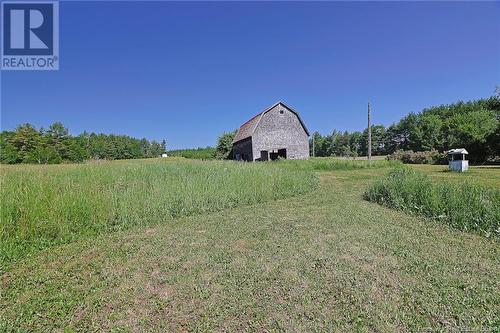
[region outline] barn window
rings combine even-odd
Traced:
[[[284,110],[282,109],[280,110],[279,111],[279,112],[281,115],[284,114]]]

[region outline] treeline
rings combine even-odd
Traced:
[[[201,147],[192,149],[186,149],[172,150],[168,152],[168,156],[175,156],[193,159],[200,159],[204,160],[215,159],[232,159],[232,141],[237,132],[236,130],[231,132],[226,132],[218,137],[216,147],[212,147],[208,146],[204,148]]]
[[[216,149],[213,147],[208,147],[210,146],[203,148],[202,147],[190,149],[184,149],[172,150],[168,151],[168,156],[173,157],[182,157],[192,159],[199,159],[206,160],[215,159],[216,157]]]
[[[372,126],[372,155],[389,155],[399,150],[410,151],[429,151],[436,150],[441,152],[454,148],[466,148],[470,153],[469,157],[474,163],[500,157],[500,96],[468,102],[461,102],[428,108],[418,113],[410,113],[398,122],[386,127],[379,125]],[[316,132],[310,138],[311,152],[316,156],[342,156],[351,157],[367,155],[367,141],[368,133],[367,129],[362,132],[339,132],[335,130],[329,135],[324,136]]]
[[[389,155],[401,150],[414,152],[433,151],[443,152],[452,148],[466,148],[470,153],[469,157],[472,162],[479,162],[500,157],[500,94],[489,98],[432,107],[425,109],[418,113],[411,113],[390,126],[372,125],[372,155]],[[79,162],[89,159],[125,159],[157,157],[166,151],[165,141],[160,142],[138,139],[123,135],[112,135],[89,133],[85,132],[77,136],[71,136],[66,128],[58,121],[46,129],[36,129],[30,124],[22,124],[13,131],[4,131],[0,133],[0,163],[48,163]],[[346,157],[367,156],[368,130],[363,131],[343,132],[335,130],[330,135],[322,135],[316,131],[310,138],[311,156],[342,156]],[[231,159],[232,140],[236,131],[224,133],[218,138],[216,147],[174,150],[169,152],[169,156],[179,156],[198,159]]]
[[[37,129],[29,123],[18,126],[14,131],[1,131],[0,136],[0,162],[9,164],[24,163],[52,164],[70,162],[81,162],[88,159],[106,159],[110,160],[157,157],[166,151],[166,145],[165,140],[160,142],[134,138],[124,135],[103,134],[89,133],[85,132],[77,136],[72,136],[62,123],[56,122],[47,129]]]

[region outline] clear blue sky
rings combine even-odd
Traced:
[[[496,85],[500,85],[500,2],[438,2],[328,2],[305,3],[289,2],[211,2],[207,3],[153,2],[60,2],[60,71],[1,72],[1,129],[11,129],[23,122],[45,127],[55,121],[62,121],[74,135],[85,130],[167,140],[169,149],[213,145],[219,133],[233,129],[264,108],[279,100],[286,102],[301,114],[310,130],[326,134],[333,130],[361,130],[366,126],[366,101],[372,101],[375,123],[389,125],[411,111],[418,111],[427,106],[491,96]]]

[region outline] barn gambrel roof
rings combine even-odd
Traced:
[[[251,137],[254,133],[265,113],[269,112],[270,110],[279,105],[281,105],[296,115],[302,126],[308,136],[310,135],[308,130],[305,125],[300,116],[297,112],[290,107],[283,103],[284,102],[279,101],[253,117],[240,126],[240,127],[232,142],[233,144],[237,142]]]

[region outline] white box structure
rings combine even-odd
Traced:
[[[466,149],[462,148],[457,148],[459,149],[452,149],[447,152],[450,158],[449,161],[449,171],[463,172],[467,171],[469,168],[469,164],[467,158],[468,153]]]

